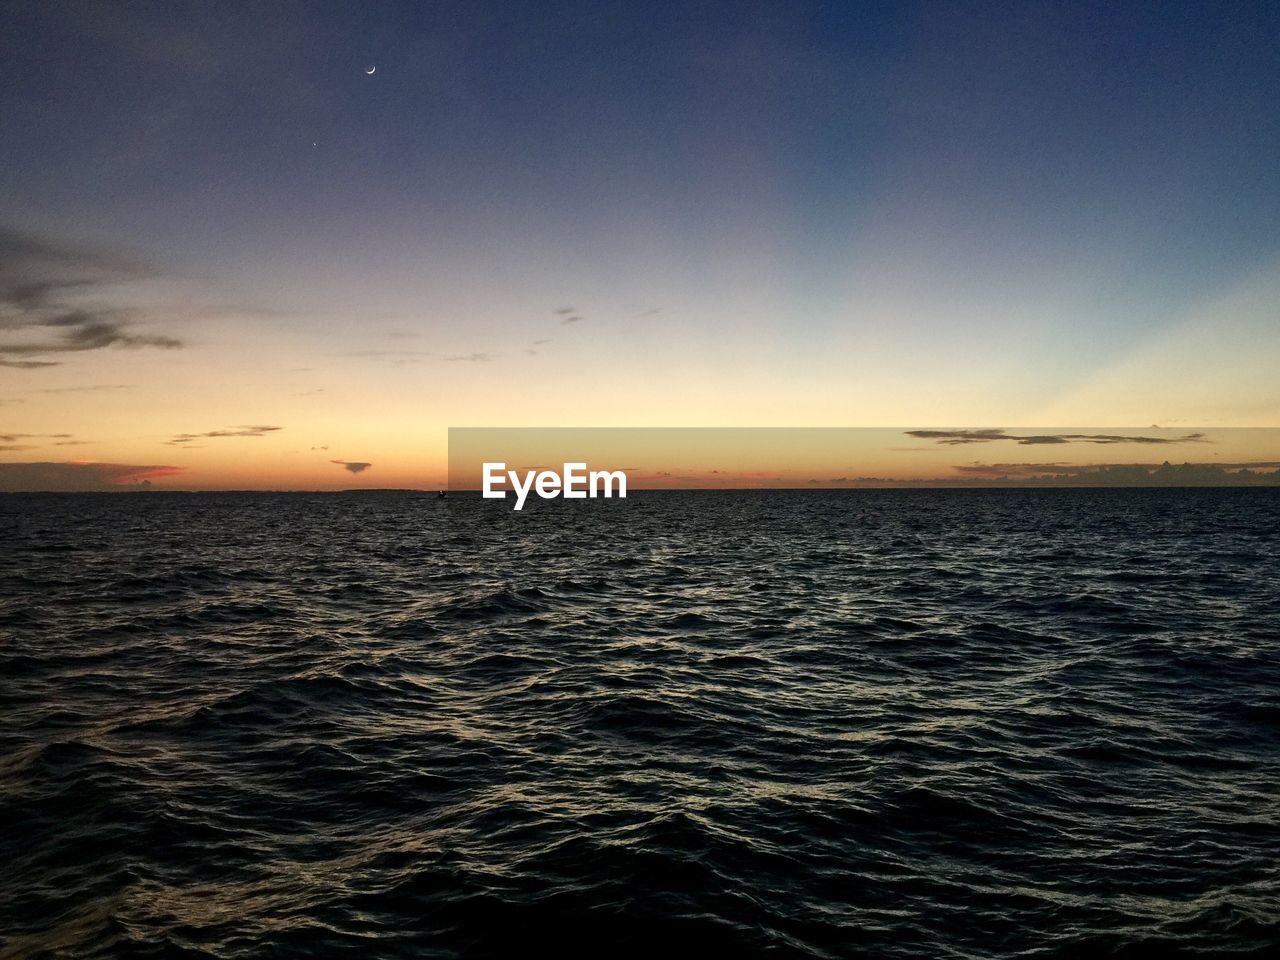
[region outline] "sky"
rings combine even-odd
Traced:
[[[253,488],[435,487],[444,483],[449,426],[756,426],[1048,429],[1262,427],[1280,422],[1280,7],[1273,3],[456,3],[74,3],[10,1],[0,39],[0,489],[66,483],[96,487]],[[1280,457],[1263,446],[1236,459]]]

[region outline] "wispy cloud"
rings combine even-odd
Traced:
[[[872,476],[844,476],[827,479],[809,479],[810,485],[844,488],[886,488],[1007,487],[1011,488],[1126,487],[1280,487],[1280,461],[1257,461],[1234,463],[1194,463],[1172,464],[1166,461],[1162,463],[1094,464],[1074,465],[1060,462],[1020,463],[976,463],[952,466],[953,475],[904,479]]]
[[[1140,486],[1157,485],[1191,486],[1214,485],[1272,485],[1280,483],[1280,461],[1261,461],[1230,463],[1194,463],[1172,464],[1166,461],[1160,464],[1147,463],[1070,465],[1062,463],[977,463],[952,467],[961,477],[975,480],[1042,485]]]
[[[90,441],[72,439],[73,435],[68,433],[41,434],[21,433],[0,434],[0,451],[13,452],[37,449],[44,447],[82,445],[90,443]]]
[[[38,358],[110,348],[181,348],[180,339],[144,330],[151,317],[139,308],[120,304],[115,285],[151,277],[151,271],[123,259],[37,238],[0,227],[0,365],[16,369],[38,369],[57,365],[61,361]]]
[[[435,356],[434,352],[422,350],[361,350],[359,351],[348,351],[336,354],[334,356],[352,358],[404,360],[405,359],[420,359]],[[298,372],[307,372],[314,368],[294,368]]]
[[[979,463],[956,465],[951,468],[960,474],[978,477],[998,477],[1003,476],[1014,477],[1039,476],[1081,469],[1062,462],[1034,463]]]
[[[63,440],[69,439],[74,435],[67,433],[43,434],[17,433],[10,433],[6,434],[0,434],[0,442],[14,442],[19,440],[38,439]]]
[[[1072,433],[1017,435],[1011,434],[1002,429],[956,430],[922,429],[906,431],[905,435],[918,439],[934,440],[937,444],[956,445],[1010,441],[1022,445],[1051,445],[1075,443],[1102,444],[1170,444],[1194,442],[1199,443],[1209,442],[1203,433],[1190,433],[1175,437],[1156,437],[1137,435],[1109,434],[1084,434]]]
[[[90,392],[104,392],[136,389],[133,385],[123,384],[103,384],[97,385],[74,386],[55,388],[43,388],[29,391],[33,393],[56,394]]]
[[[187,444],[198,439],[213,438],[246,437],[260,437],[270,433],[282,430],[281,426],[263,425],[242,425],[227,428],[199,433],[186,433],[178,435],[165,442],[171,444]]]
[[[473,353],[450,356],[446,358],[449,362],[462,362],[479,363],[490,362],[494,359],[495,355],[488,352],[473,352]]]

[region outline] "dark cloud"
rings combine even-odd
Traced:
[[[332,460],[329,462],[343,467],[348,471],[354,474],[358,474],[370,468],[372,464],[368,462],[352,462],[340,460]]]
[[[829,480],[810,479],[809,484],[850,488],[936,488],[959,487],[1026,488],[1197,487],[1280,487],[1280,461],[1259,461],[1236,463],[1187,463],[1176,465],[1167,462],[1147,463],[1073,465],[1058,462],[1026,463],[976,463],[953,466],[954,475],[903,479],[867,476],[836,477]]]
[[[56,388],[44,388],[31,391],[33,393],[44,393],[53,394],[87,392],[101,392],[136,389],[133,385],[117,384],[76,386]]]
[[[113,463],[35,462],[19,463],[0,463],[0,492],[87,492],[145,488],[154,479],[183,474],[186,468],[167,465],[138,465]]]
[[[40,307],[58,296],[94,288],[108,282],[145,276],[150,272],[135,262],[68,244],[56,243],[0,225],[0,301],[6,308],[31,309]],[[7,316],[5,325],[11,324],[14,318]]]
[[[249,437],[260,437],[269,433],[282,430],[281,426],[261,425],[242,425],[200,433],[187,433],[181,434],[167,441],[170,444],[187,444],[194,440],[208,438]]]
[[[73,435],[68,433],[46,434],[12,433],[8,434],[0,434],[0,442],[4,442],[8,443],[20,440],[35,439],[63,440],[70,439]]]
[[[502,354],[488,351],[477,351],[466,353],[441,356],[435,352],[420,350],[365,350],[342,353],[336,356],[383,360],[396,365],[419,362],[424,359],[434,357],[446,362],[469,363],[484,363],[493,361]]]
[[[66,433],[46,434],[11,433],[9,434],[0,434],[0,451],[11,452],[30,450],[42,447],[53,446],[82,445],[91,442],[71,439],[73,435]],[[42,441],[32,443],[22,441]]]
[[[578,315],[574,307],[570,306],[556,309],[553,313],[562,318],[561,323],[565,325],[573,324],[581,321],[583,317]]]
[[[908,430],[905,435],[920,439],[934,439],[939,443],[952,445],[987,442],[994,440],[1009,439],[1002,430]]]
[[[1191,442],[1209,442],[1202,433],[1192,433],[1170,438],[1106,434],[1075,434],[1041,435],[1016,438],[1018,443],[1025,445],[1071,443],[1078,442],[1097,444],[1171,444]]]
[[[1067,471],[1074,469],[1067,464],[1059,462],[1037,464],[1021,463],[1001,463],[989,464],[977,463],[953,466],[954,471],[965,475],[994,477],[1001,476],[1034,476]]]
[[[1059,463],[1006,463],[957,465],[953,469],[965,479],[1015,485],[1046,486],[1233,486],[1280,485],[1280,461],[1261,461],[1237,463],[1185,463],[1178,465],[1166,461],[1160,464],[1149,463],[1074,465]]]
[[[118,296],[111,288],[119,283],[149,278],[152,273],[134,263],[97,252],[56,244],[0,227],[0,365],[18,369],[36,369],[56,365],[58,361],[43,359],[15,359],[116,348],[150,348],[173,349],[183,346],[178,338],[139,331],[148,318],[141,309],[101,302]]]
[[[1068,434],[1012,435],[1001,429],[959,430],[938,430],[926,429],[906,431],[906,435],[919,439],[931,439],[940,444],[959,445],[1000,441],[1011,441],[1023,445],[1053,445],[1073,443],[1112,444],[1170,444],[1192,442],[1209,442],[1202,433],[1191,433],[1169,438],[1113,434]]]
[[[133,334],[127,331],[132,318],[131,311],[80,308],[49,314],[38,318],[30,316],[16,328],[29,330],[40,328],[55,334],[55,339],[42,342],[8,342],[0,346],[9,355],[29,355],[96,350],[112,346],[133,347],[151,346],[166,349],[173,349],[183,346],[180,340],[166,336]]]

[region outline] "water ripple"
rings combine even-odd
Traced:
[[[1280,946],[1280,502],[1271,490],[642,493],[621,502],[534,502],[520,514],[468,497],[254,495],[4,496],[0,509],[0,957],[504,956],[542,948],[566,954],[650,955],[655,948],[816,957],[1274,956]]]

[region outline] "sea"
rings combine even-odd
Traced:
[[[531,501],[521,513],[479,495],[171,493],[0,496],[0,958],[194,958],[627,956],[959,958],[1280,957],[1280,491],[1273,489],[906,490],[633,492],[626,500]]]

